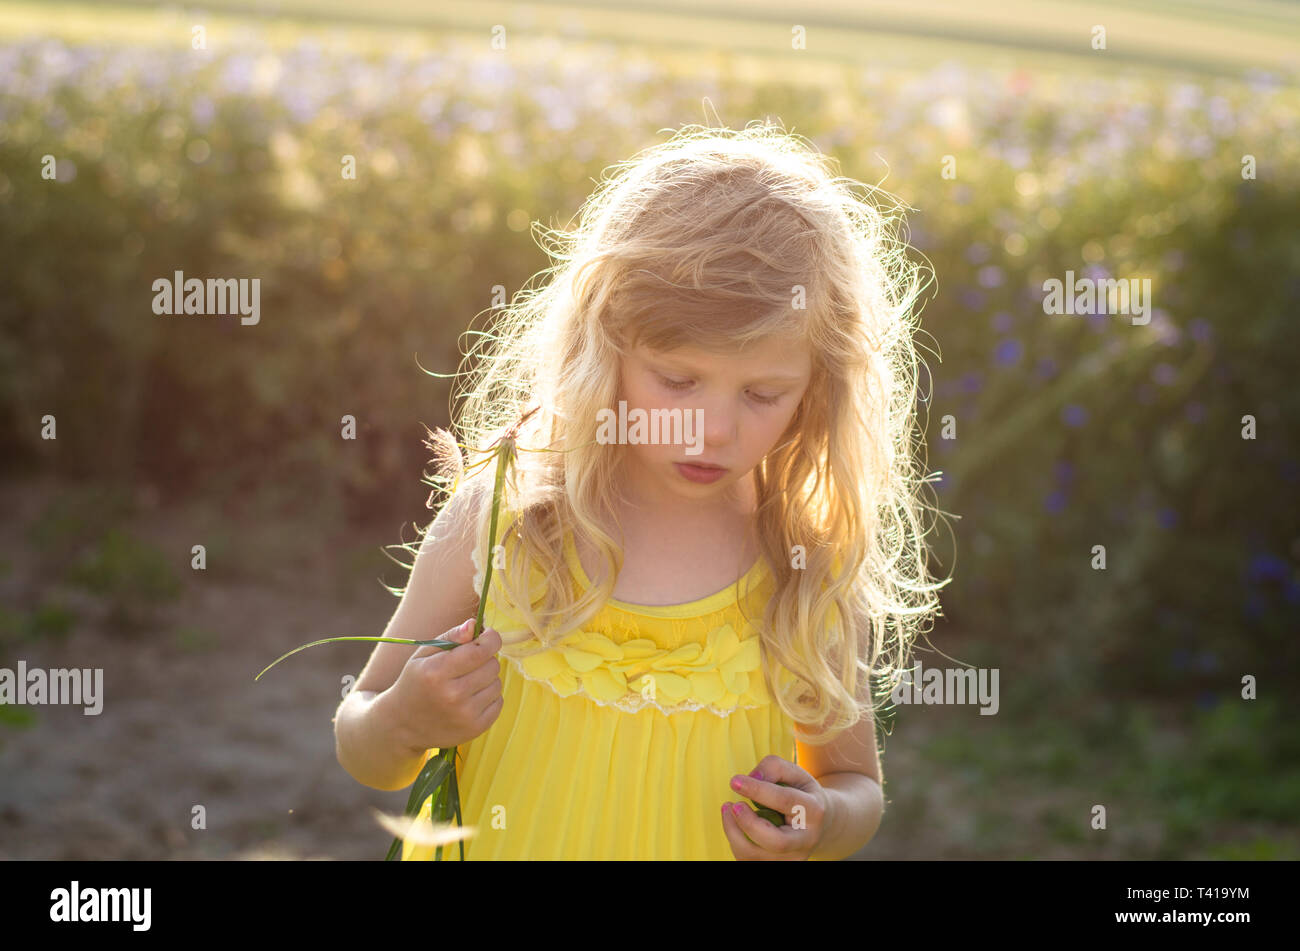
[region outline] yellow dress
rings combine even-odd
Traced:
[[[794,725],[766,691],[761,668],[761,646],[756,626],[774,584],[762,555],[746,575],[721,592],[681,605],[649,606],[609,600],[592,620],[565,636],[558,647],[521,659],[509,633],[535,651],[537,642],[519,620],[498,606],[495,571],[483,623],[503,634],[500,665],[504,707],[485,733],[460,746],[456,763],[463,824],[477,829],[464,843],[465,860],[735,860],[722,824],[721,803],[746,799],[729,786],[732,775],[749,773],[769,753],[795,761]],[[564,548],[572,579],[586,589],[590,585],[570,536]],[[434,847],[403,843],[402,860],[433,860]],[[474,550],[476,592],[482,589],[484,543]],[[780,687],[794,679],[782,666],[773,665]],[[459,844],[443,846],[443,860],[459,859]],[[428,800],[420,815],[430,817]]]

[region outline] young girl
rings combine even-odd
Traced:
[[[550,282],[504,309],[457,423],[472,445],[485,446],[525,416],[500,513],[495,551],[486,551],[493,468],[457,478],[449,499],[426,533],[386,636],[461,640],[450,651],[380,643],[338,712],[336,734],[340,761],[359,782],[388,791],[405,788],[437,749],[455,745],[467,859],[840,859],[855,853],[874,836],[884,808],[872,697],[884,702],[922,624],[938,610],[926,569],[912,443],[917,358],[910,339],[919,274],[885,216],[798,138],[765,124],[738,131],[691,126],[619,167],[587,203]],[[470,639],[487,556],[495,559],[481,637]],[[406,843],[402,859],[431,859],[435,849]],[[642,418],[681,421],[680,429],[639,427]],[[757,814],[747,800],[780,813],[779,825]],[[605,425],[614,413],[626,417],[627,428]]]

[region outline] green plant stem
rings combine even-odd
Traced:
[[[473,638],[477,638],[484,630],[483,621],[492,574],[500,504],[507,464],[513,448],[513,440],[505,438],[497,451],[498,462],[494,483],[489,529],[489,544],[485,559],[485,569],[475,621]],[[408,806],[407,815],[417,815],[425,797],[414,795],[422,786],[430,783],[429,777],[442,765],[447,766],[447,773],[439,773],[440,778],[436,782],[438,790],[437,795],[441,798],[445,783],[454,805],[454,816],[458,826],[462,825],[458,786],[455,774],[455,759],[459,752],[454,746],[450,751],[442,750],[425,764],[413,787],[413,797]],[[390,861],[400,846],[400,839],[396,837],[387,857]],[[435,851],[435,861],[441,861],[442,849],[440,845]],[[439,820],[435,812],[438,803],[436,800],[430,816],[435,822]],[[463,839],[459,841],[460,857],[464,859]]]
[[[278,658],[255,676],[255,682],[271,668],[286,658],[309,647],[339,641],[370,641],[396,643],[417,646],[434,646],[444,650],[457,646],[457,642],[441,639],[420,640],[377,636],[359,636],[342,636],[323,639],[311,642],[300,646]]]
[[[463,825],[455,763],[458,752],[457,747],[442,750],[427,760],[413,783],[406,809],[406,816],[413,818],[418,815],[425,801],[432,795],[431,818],[434,822],[447,822],[453,817],[459,827]],[[492,577],[499,513],[506,471],[515,451],[514,437],[512,432],[503,436],[495,453],[497,461],[490,516],[489,541],[484,574],[472,640],[484,631],[484,614]],[[415,639],[356,635],[321,639],[299,646],[278,658],[256,675],[255,681],[285,658],[313,646],[341,641],[364,641],[396,643],[414,646],[432,646],[445,650],[458,646],[458,642],[439,638],[422,640]],[[400,857],[402,840],[398,835],[393,841],[385,857],[386,862]],[[441,861],[443,846],[436,847],[435,861]],[[463,839],[458,841],[460,857],[464,861]]]

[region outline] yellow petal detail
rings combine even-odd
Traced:
[[[624,696],[627,692],[627,683],[621,674],[613,673],[603,668],[598,668],[582,676],[583,688],[593,697],[607,702],[616,700]]]
[[[573,645],[574,648],[597,655],[605,660],[620,660],[623,655],[623,650],[620,646],[603,636],[591,633]]]
[[[637,638],[620,644],[601,633],[577,630],[560,639],[550,650],[519,659],[520,668],[531,679],[545,681],[563,698],[581,692],[600,703],[616,703],[639,693],[654,701],[664,710],[684,701],[711,706],[714,710],[730,710],[742,704],[769,703],[762,676],[762,652],[757,628],[747,623],[742,626],[743,639],[729,623],[717,628],[709,634],[705,644],[687,643],[671,649],[660,648],[649,638]],[[653,694],[644,689],[648,683],[653,684]]]
[[[728,690],[732,693],[737,694],[742,694],[747,691],[749,683],[749,677],[747,673],[743,672],[737,672],[728,676],[724,675],[724,679]]]
[[[560,696],[565,697],[569,696],[577,692],[579,685],[578,678],[570,671],[562,671],[556,676],[551,678],[550,682],[555,690]]]
[[[628,641],[621,645],[623,657],[627,660],[641,660],[654,656],[660,650],[652,640],[642,638]]]
[[[598,654],[574,648],[560,648],[563,657],[574,670],[583,673],[593,670],[601,663],[601,658]]]
[[[726,693],[722,678],[716,671],[705,671],[694,674],[691,678],[694,695],[702,703],[715,703]]]
[[[713,634],[715,654],[715,662],[724,663],[732,658],[740,648],[740,641],[731,625],[726,624]]]
[[[671,702],[679,702],[690,694],[690,682],[684,677],[666,672],[657,671],[649,676],[654,677],[656,688],[656,694]]]
[[[557,651],[548,650],[522,658],[518,661],[526,673],[535,679],[548,680],[560,673],[569,669],[564,659]]]
[[[656,667],[668,667],[691,663],[698,660],[703,651],[702,646],[696,643],[691,643],[682,645],[668,653],[656,663]]]
[[[737,672],[757,669],[761,664],[761,656],[758,638],[754,638],[741,643],[736,653],[728,660],[722,663],[721,668],[724,676],[729,676]]]

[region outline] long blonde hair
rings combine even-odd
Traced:
[[[506,507],[513,511],[515,550],[493,577],[542,650],[593,616],[610,596],[624,557],[619,542],[600,527],[614,518],[616,450],[593,439],[600,411],[615,405],[620,357],[638,342],[662,351],[682,344],[717,349],[771,336],[803,335],[815,355],[812,379],[788,430],[755,470],[757,536],[776,585],[760,627],[766,686],[787,715],[805,727],[810,742],[825,742],[873,709],[869,674],[885,677],[880,700],[906,664],[911,643],[939,606],[932,593],[948,583],[928,584],[913,436],[918,359],[911,339],[921,268],[909,261],[893,227],[903,219],[854,193],[861,183],[832,174],[830,159],[774,125],[752,123],[742,131],[690,126],[614,168],[584,205],[575,231],[538,230],[551,239],[549,280],[525,289],[496,314],[495,329],[465,356],[481,358],[462,378],[465,403],[452,422],[464,444],[484,446],[532,411],[518,438],[522,450],[509,474]],[[574,598],[565,575],[564,536],[578,526],[607,565],[600,581]],[[775,690],[769,659],[778,661],[802,682],[784,694]],[[482,479],[464,480],[482,489],[492,483],[486,467]],[[463,484],[457,450],[455,488]],[[529,582],[539,568],[545,583]]]

